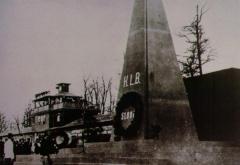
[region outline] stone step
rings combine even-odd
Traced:
[[[32,154],[34,155],[17,155],[16,157],[16,161],[19,162],[33,162],[31,161],[40,162],[41,161],[41,157],[42,156],[38,155]]]
[[[142,152],[144,153],[120,153],[93,153],[71,154],[62,154],[51,155],[51,158],[57,159],[60,158],[65,158],[67,156],[72,158],[76,157],[77,158],[83,158],[88,157],[93,158],[91,157],[98,158],[108,157],[117,158],[151,158],[155,155],[152,153],[148,153]],[[41,161],[41,156],[39,155],[17,155],[17,161],[20,162],[38,161]]]
[[[64,165],[125,165],[127,164],[122,164],[116,163],[118,164],[109,163],[111,164],[107,163],[64,163]],[[55,162],[54,165],[56,165]]]
[[[156,159],[150,158],[130,157],[126,157],[119,155],[111,155],[111,154],[107,156],[106,155],[98,154],[92,155],[94,154],[83,154],[79,155],[75,154],[76,155],[66,155],[62,157],[64,155],[52,155],[51,157],[54,164],[55,165],[63,165],[88,164],[94,164],[98,165],[105,164],[126,164],[130,165],[147,164],[166,165],[170,164],[170,161],[163,159]],[[39,155],[22,155],[17,157],[15,165],[24,165],[22,164],[31,165],[35,165],[41,164],[41,159]]]
[[[79,147],[75,148],[68,148],[60,149],[58,154],[66,155],[67,154],[79,154],[83,153],[83,148],[82,147]]]
[[[127,164],[122,164],[116,163],[118,164],[109,163],[111,164],[107,163],[64,163],[64,165],[125,165]],[[15,162],[14,165],[42,165],[42,163],[38,162],[30,162],[32,163],[26,162]],[[52,165],[57,165],[55,163]]]
[[[65,162],[62,164],[67,165],[113,165],[115,164],[111,163],[110,164],[108,163],[67,163]],[[15,162],[14,165],[42,165],[42,163],[40,162]],[[116,164],[115,165],[127,165],[125,164],[121,164],[118,163]],[[53,163],[53,165],[56,165],[56,163]]]
[[[89,163],[97,163],[119,164],[126,164],[133,165],[142,164],[161,165],[169,165],[172,163],[168,160],[162,159],[144,158],[123,157],[101,157],[97,156],[93,157],[86,156],[84,157],[71,157],[57,158],[53,158],[53,160],[54,164],[59,165],[69,164],[74,163],[84,162]]]
[[[142,153],[145,155],[146,152],[149,156],[156,154],[154,153],[165,153],[184,150],[185,151],[192,151],[193,149],[197,152],[204,153],[208,152],[209,153],[222,153],[229,154],[233,153],[240,154],[240,147],[239,142],[232,143],[228,142],[200,142],[195,144],[191,146],[187,146],[175,144],[171,144],[159,145],[156,141],[148,140],[144,140],[146,141],[138,142],[133,142],[129,141],[123,142],[114,142],[114,144],[110,142],[108,144],[104,143],[95,143],[87,144],[86,151],[88,153],[119,153]],[[128,151],[129,152],[124,152],[124,151]]]
[[[42,162],[16,162],[18,161],[14,162],[14,165],[42,165]]]
[[[126,153],[107,153],[101,152],[99,153],[89,153],[73,154],[65,154],[59,153],[55,156],[58,157],[65,157],[67,155],[71,155],[71,157],[81,157],[85,155],[87,155],[89,157],[97,157],[95,156],[102,157],[126,157],[143,158],[147,158],[154,157],[155,153],[144,152],[140,152]]]

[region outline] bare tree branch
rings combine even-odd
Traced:
[[[85,79],[84,80],[84,95],[86,95],[86,100],[90,102],[95,104],[101,111],[102,114],[106,113],[104,112],[109,112],[113,110],[115,104],[115,100],[113,97],[112,93],[111,89],[112,91],[111,85],[112,87],[112,80],[105,81],[104,76],[103,78],[102,76],[100,81],[97,77],[95,80],[89,81]]]
[[[199,7],[197,4],[196,9],[196,13],[193,20],[192,21],[189,25],[183,26],[182,31],[182,32],[178,34],[179,37],[185,39],[185,41],[189,46],[186,50],[186,52],[184,52],[188,55],[181,56],[180,60],[178,60],[178,61],[181,66],[181,71],[184,77],[193,77],[198,75],[202,75],[203,71],[202,70],[202,66],[207,63],[213,60],[213,52],[211,46],[210,48],[209,39],[205,37],[205,33],[202,26],[201,22],[205,13],[209,10],[204,10],[204,6],[199,9]]]

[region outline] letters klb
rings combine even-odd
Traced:
[[[123,85],[123,87],[133,86],[134,85],[140,84],[140,72],[136,72],[135,74],[132,74],[124,76]]]

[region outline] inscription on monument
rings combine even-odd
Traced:
[[[141,76],[140,72],[137,72],[134,74],[125,75],[124,78],[123,83],[123,87],[126,87],[135,85],[140,84],[140,76]]]
[[[135,108],[131,106],[123,110],[123,112],[121,114],[121,119],[123,122],[122,121],[123,125],[122,123],[123,128],[127,129],[131,124],[134,119],[135,113]]]
[[[143,104],[141,95],[135,92],[129,92],[125,94],[124,94],[119,101],[116,108],[116,115],[114,118],[114,132],[116,136],[121,136],[125,138],[133,137],[137,135],[139,131],[139,129],[141,125],[143,109]]]

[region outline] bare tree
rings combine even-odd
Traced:
[[[14,119],[13,124],[14,124],[16,129],[17,129],[19,134],[21,134],[21,124],[20,120],[18,116],[15,116]]]
[[[90,88],[93,92],[93,97],[95,101],[95,103],[101,110],[100,105],[100,101],[101,97],[100,99],[101,91],[102,90],[98,80],[98,78],[95,80],[93,80],[91,86],[90,84]]]
[[[107,110],[108,110],[108,112],[112,113],[115,107],[116,102],[114,101],[116,101],[114,97],[113,98],[112,89],[112,81],[109,88],[109,106]]]
[[[111,89],[112,91],[111,85],[112,87],[112,81],[110,78],[107,82],[104,78],[105,77],[101,77],[101,79],[97,78],[92,80],[93,81],[89,81],[89,78],[85,79],[83,79],[84,94],[84,98],[88,101],[96,105],[100,109],[102,114],[103,114],[107,111],[110,112],[113,110],[115,102],[115,100],[114,98]]]
[[[33,110],[30,103],[29,105],[28,103],[28,106],[25,110],[23,118],[23,122],[22,123],[23,127],[30,127],[32,123],[31,120],[31,118]]]
[[[110,98],[113,96],[111,95],[110,94],[111,87],[112,85],[112,81],[111,79],[106,82],[105,81],[103,77],[102,78],[102,89],[100,95],[101,93],[101,98],[100,107],[102,111],[103,115],[104,114],[106,109],[107,99],[109,99],[109,100],[108,106],[112,106],[109,104],[111,103],[110,100],[114,98]]]
[[[8,126],[5,114],[1,112],[0,113],[0,133],[1,133],[7,130]]]
[[[212,60],[213,53],[213,49],[210,46],[209,39],[205,37],[205,33],[203,29],[202,22],[203,15],[208,11],[203,9],[205,8],[203,7],[199,8],[198,4],[196,7],[196,14],[190,25],[184,26],[181,33],[180,32],[179,37],[184,38],[186,42],[189,46],[185,52],[187,55],[180,57],[182,58],[178,61],[182,66],[181,65],[181,70],[182,72],[184,77],[192,77],[203,74],[203,71],[202,66]]]

